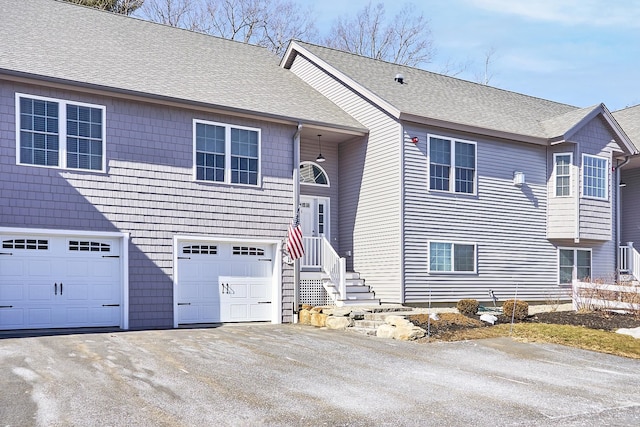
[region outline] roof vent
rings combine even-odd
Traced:
[[[404,83],[404,78],[403,74],[399,73],[395,76],[394,80],[399,83],[402,84]]]

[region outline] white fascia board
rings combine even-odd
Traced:
[[[400,119],[400,110],[377,95],[356,81],[346,75],[325,61],[298,44],[294,41],[292,41],[281,63],[282,68],[288,68],[295,54],[300,54],[312,62],[317,66],[343,83],[359,94],[368,101],[376,105],[396,119]]]

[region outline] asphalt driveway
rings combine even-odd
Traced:
[[[452,343],[418,344],[361,336],[355,333],[322,330],[296,325],[233,325],[210,329],[189,329],[50,336],[0,339],[0,426],[93,426],[340,425],[368,426],[465,425],[640,425],[640,361],[550,345],[526,344],[504,339]]]

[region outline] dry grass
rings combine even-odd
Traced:
[[[508,324],[489,326],[475,319],[452,313],[440,314],[440,320],[436,321],[431,320],[431,336],[419,340],[423,342],[450,341],[470,340],[503,337],[509,337],[524,342],[540,342],[557,344],[631,358],[640,359],[640,339],[636,339],[630,336],[578,326],[537,323],[517,323],[512,326]],[[426,324],[427,319],[425,317],[411,319],[422,323]]]

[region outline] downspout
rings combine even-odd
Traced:
[[[620,172],[621,174],[620,168],[624,166],[630,162],[631,156],[627,155],[622,163],[615,166],[615,182],[614,182],[616,194],[616,201],[615,206],[616,212],[615,219],[616,223],[615,228],[615,254],[614,259],[616,271],[616,279],[617,283],[620,283],[620,276],[619,265],[621,237],[621,190],[620,183],[621,179]]]
[[[293,206],[292,219],[298,214],[298,209],[300,205],[300,173],[299,169],[300,163],[300,136],[303,125],[299,123],[296,132],[293,137]],[[293,323],[298,323],[299,301],[300,273],[300,259],[296,259],[294,262],[294,291],[293,314]]]

